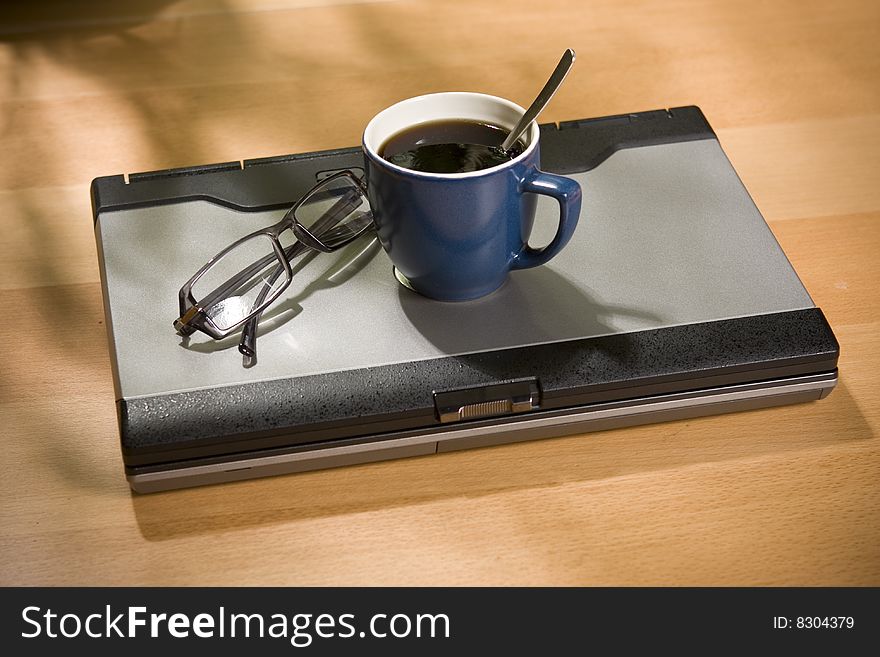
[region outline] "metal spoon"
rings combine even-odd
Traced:
[[[563,54],[558,64],[543,88],[501,145],[499,149],[503,151],[509,151],[523,132],[546,106],[563,81],[575,60],[575,52],[569,48]]]

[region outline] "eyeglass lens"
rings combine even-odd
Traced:
[[[258,234],[239,243],[215,261],[209,269],[193,284],[192,293],[208,316],[220,330],[228,330],[249,316],[273,302],[289,281],[285,272],[277,270],[282,266],[271,237],[264,234]],[[285,235],[285,242],[293,242],[292,235]]]
[[[296,221],[305,228],[327,248],[331,250],[345,244],[358,234],[372,221],[368,201],[355,181],[345,175],[327,180],[324,185],[314,190],[301,201],[294,214]]]

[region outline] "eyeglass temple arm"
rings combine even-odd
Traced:
[[[230,292],[241,286],[247,280],[272,263],[278,261],[277,255],[271,254],[261,258],[229,279],[214,290],[199,300],[199,304],[206,309],[228,296]],[[299,242],[284,248],[284,254],[288,262],[309,249]]]
[[[201,306],[207,308],[224,298],[232,291],[276,259],[274,253],[261,258],[238,273],[198,301]],[[351,191],[337,201],[322,217],[317,220],[311,229],[316,232],[322,232],[342,220],[350,209],[360,205],[360,194]],[[288,262],[308,248],[299,241],[283,249]],[[285,216],[282,222],[289,218],[294,210],[290,210]]]
[[[256,357],[256,328],[262,313],[260,312],[250,317],[244,325],[241,338],[238,349],[242,355],[252,358]],[[255,308],[261,306],[275,281],[285,269],[279,264],[269,277],[258,295],[253,305]],[[335,228],[327,232],[326,238],[330,240],[347,231],[339,228]],[[358,219],[368,218],[369,223],[372,223],[372,215],[368,213],[364,213],[363,217]],[[301,246],[304,251],[307,247],[298,242],[295,246]]]
[[[256,356],[256,327],[262,312],[257,312],[246,321],[243,327],[242,334],[238,349],[242,355],[252,358]],[[259,308],[264,302],[267,295],[277,279],[284,271],[284,267],[279,264],[265,281],[253,305],[253,308]],[[291,250],[292,254],[288,254],[286,249],[285,252],[289,260],[308,250],[302,243],[298,242],[287,249]]]

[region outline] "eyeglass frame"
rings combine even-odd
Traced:
[[[370,220],[339,243],[328,244],[336,229],[332,227],[348,215],[344,212],[352,205],[341,198],[309,229],[302,225],[296,217],[297,210],[319,189],[337,179],[348,178],[360,192],[361,202],[367,198],[367,189],[364,181],[350,170],[342,170],[316,183],[288,210],[279,222],[248,234],[227,246],[205,263],[179,290],[180,317],[172,323],[179,334],[185,337],[199,330],[214,339],[222,339],[254,320],[249,329],[255,328],[256,318],[283,293],[292,281],[293,275],[290,261],[308,251],[330,253],[354,241],[373,227],[372,216],[368,211],[362,214]],[[269,288],[265,283],[258,297],[258,301],[249,313],[230,327],[220,328],[204,310],[213,306],[253,275],[271,265],[273,260],[278,264],[268,280],[271,285],[283,271],[287,279],[268,302],[264,298]],[[241,244],[263,234],[270,239],[274,253],[266,255],[230,278],[205,298],[198,300],[192,295],[192,288],[213,265]],[[254,356],[253,338],[245,335],[239,348],[245,356]],[[286,247],[281,246],[280,235],[290,228],[297,241]],[[327,229],[327,233],[322,239],[313,234]],[[336,235],[342,235],[345,231],[336,231]]]

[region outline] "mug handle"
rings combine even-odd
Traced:
[[[542,265],[554,257],[570,240],[577,225],[581,208],[582,194],[580,185],[573,179],[541,171],[533,167],[527,173],[520,186],[520,192],[542,194],[555,198],[559,202],[560,216],[557,232],[552,241],[543,248],[535,249],[526,243],[518,254],[511,261],[511,269],[523,269]]]

